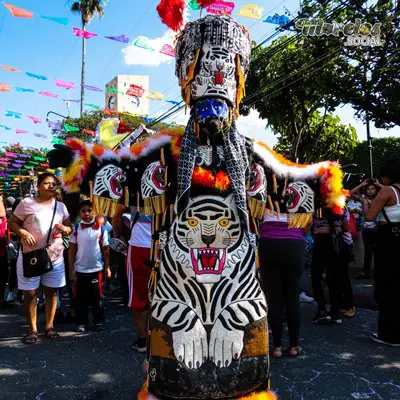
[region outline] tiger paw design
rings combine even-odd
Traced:
[[[179,331],[173,333],[173,347],[176,358],[186,366],[191,369],[198,369],[208,357],[207,332],[198,317],[196,322],[191,330]]]

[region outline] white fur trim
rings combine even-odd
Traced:
[[[118,154],[119,159],[127,158],[133,161],[138,160],[138,159],[147,155],[153,151],[165,145],[171,141],[171,136],[167,133],[161,135],[157,137],[150,137],[144,141],[145,143],[140,154],[138,155],[132,153],[129,146],[126,146],[119,151]]]
[[[274,155],[272,151],[268,151],[267,149],[256,142],[254,142],[254,150],[255,152],[267,166],[271,168],[276,175],[281,177],[286,176],[291,177],[297,180],[318,178],[318,172],[321,167],[327,168],[328,166],[336,164],[329,161],[326,161],[301,167],[286,165],[278,160]]]

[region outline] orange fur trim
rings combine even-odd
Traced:
[[[98,158],[102,156],[104,153],[105,149],[101,146],[97,144],[94,144],[93,147],[93,151],[94,155]]]
[[[176,163],[177,162],[178,162],[181,144],[183,139],[184,131],[183,129],[178,130],[180,131],[176,130],[172,132],[174,133],[171,138],[171,142],[170,146],[171,152]]]
[[[219,191],[224,191],[230,188],[230,180],[228,175],[224,171],[220,171],[215,175],[209,170],[200,167],[196,167],[193,172],[192,179],[192,184],[202,185],[206,187],[213,188]]]

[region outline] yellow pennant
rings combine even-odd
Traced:
[[[239,10],[238,15],[244,17],[255,19],[261,19],[262,17],[263,11],[263,7],[259,7],[254,5],[249,5],[244,6]]]

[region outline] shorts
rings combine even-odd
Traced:
[[[26,278],[23,273],[22,256],[20,251],[17,261],[17,267],[18,289],[21,290],[35,290],[39,288],[41,282],[45,287],[54,288],[60,288],[66,286],[65,271],[64,264],[64,260],[65,259],[61,258],[53,263],[53,270],[42,275],[37,277]]]
[[[150,262],[150,248],[145,248],[129,246],[128,250],[126,268],[127,266],[127,273],[129,292],[129,298],[128,307],[136,311],[144,311],[148,309],[148,283],[151,275]]]

